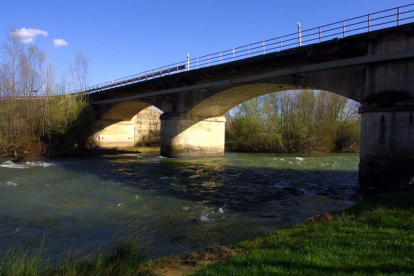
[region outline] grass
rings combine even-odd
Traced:
[[[336,215],[334,220],[326,222],[316,222],[304,224],[273,232],[262,238],[240,243],[236,247],[244,252],[235,257],[221,263],[203,269],[192,275],[197,276],[235,275],[239,276],[264,275],[398,275],[414,275],[414,191],[409,192],[379,195],[368,199]]]
[[[140,235],[135,233],[129,235],[119,243],[109,256],[103,256],[99,250],[87,255],[82,255],[81,253],[69,255],[59,266],[55,267],[51,266],[48,259],[43,255],[41,249],[31,254],[30,254],[22,248],[12,248],[3,253],[0,259],[0,276],[135,276],[148,275],[149,271],[143,266],[143,247],[148,246],[142,243]]]

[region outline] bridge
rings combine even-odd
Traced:
[[[302,31],[299,24],[295,33],[191,59],[188,54],[186,60],[125,78],[93,86],[86,91],[97,111],[97,132],[106,127],[128,121],[149,106],[155,106],[164,112],[161,116],[161,155],[169,157],[219,156],[224,155],[225,129],[225,113],[242,102],[269,93],[291,90],[306,89],[329,91],[361,103],[360,111],[362,124],[361,128],[360,177],[361,182],[387,185],[414,176],[414,124],[413,120],[414,106],[414,56],[414,4],[411,4],[350,19]],[[374,95],[380,96],[387,92],[406,95],[405,101],[390,102],[385,108],[367,101]]]

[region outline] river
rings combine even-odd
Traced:
[[[152,242],[147,255],[152,258],[169,256],[199,249],[213,243],[225,245],[259,236],[271,230],[302,222],[310,216],[323,212],[335,211],[351,205],[360,199],[357,182],[358,154],[300,155],[227,153],[223,158],[170,159],[151,154],[131,153],[87,158],[56,159],[36,162],[17,163],[6,159],[0,159],[0,251],[12,246],[20,246],[29,250],[37,249],[43,243],[43,252],[55,262],[61,260],[67,253],[82,250],[87,252],[101,248],[105,250],[112,248],[117,241],[133,229],[138,229],[144,240]]]

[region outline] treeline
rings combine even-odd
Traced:
[[[78,53],[71,63],[67,72],[57,80],[53,64],[46,53],[34,45],[21,43],[20,39],[11,29],[1,47],[0,72],[0,156],[15,156],[24,159],[33,159],[46,154],[53,155],[70,147],[84,146],[86,142],[87,127],[82,126],[88,122],[79,118],[89,112],[87,100],[82,95],[72,96],[67,94],[68,92],[86,87],[88,83],[88,62],[82,53]]]
[[[338,95],[324,91],[303,90],[299,91],[289,91],[270,94],[247,101],[232,110],[227,114],[226,139],[226,150],[248,152],[279,152],[294,153],[359,151],[360,118],[357,111],[358,104]]]

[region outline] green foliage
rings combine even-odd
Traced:
[[[414,270],[414,237],[411,233],[414,229],[414,210],[413,191],[395,194],[383,194],[364,201],[336,216],[333,221],[308,223],[271,233],[262,238],[241,243],[238,247],[245,252],[220,264],[209,267],[193,275],[201,276],[228,275],[358,275],[411,275]]]
[[[227,115],[228,123],[226,132],[227,148],[232,151],[263,152],[333,152],[340,152],[346,150],[353,150],[358,149],[360,121],[357,112],[357,105],[340,96],[327,92],[318,92],[304,90],[275,93],[263,96],[243,103]]]
[[[0,120],[0,155],[7,156],[15,156],[25,159],[35,159],[40,156],[45,154],[49,154],[53,155],[68,148],[77,147],[86,143],[90,134],[93,115],[92,109],[83,97],[67,96],[50,96],[39,99],[7,99],[0,102],[0,111],[3,115]]]

